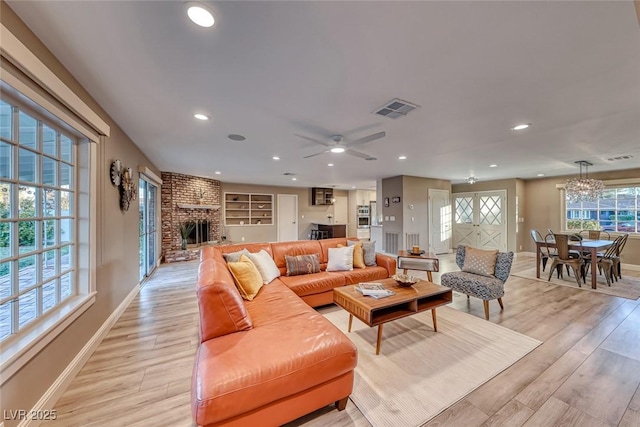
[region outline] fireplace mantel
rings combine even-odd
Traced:
[[[177,203],[178,208],[189,209],[194,209],[213,210],[217,210],[222,206],[218,205],[190,204],[181,203]]]

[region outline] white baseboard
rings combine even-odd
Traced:
[[[621,263],[621,268],[623,269],[635,271],[640,271],[640,265],[632,264]]]
[[[111,314],[70,363],[44,394],[36,403],[30,411],[34,412],[49,410],[53,409],[58,400],[98,346],[132,301],[140,291],[140,287],[138,283],[130,292],[121,303]],[[38,427],[42,422],[42,420],[23,420],[17,427]]]
[[[514,254],[515,259],[516,258],[521,257],[534,257],[535,259],[536,255],[535,252],[528,252],[524,251],[522,252],[518,252]]]

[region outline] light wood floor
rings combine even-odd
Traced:
[[[426,426],[621,426],[640,426],[640,302],[511,276],[506,286],[505,309],[501,312],[497,302],[491,302],[491,321],[543,341],[542,345],[508,369],[429,422]],[[198,341],[197,323],[198,318],[194,289],[197,262],[162,265],[146,284],[56,405],[58,420],[44,425],[75,426],[192,426],[189,403],[191,370]],[[345,411],[337,412],[331,405],[293,422],[288,426],[370,426],[367,421],[350,401]],[[456,294],[452,307],[484,318],[482,301]],[[514,262],[513,271],[526,270],[534,265],[534,258],[521,257]],[[440,265],[443,271],[455,270],[453,256],[444,256]],[[640,276],[640,272],[623,271],[623,275]],[[440,282],[437,274],[433,281]]]

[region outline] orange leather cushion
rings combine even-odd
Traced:
[[[350,271],[344,271],[340,273],[345,277],[346,285],[357,284],[357,283],[371,281],[388,278],[389,277],[388,273],[386,269],[382,267],[375,266],[373,267],[367,267],[363,269],[359,269]]]
[[[321,253],[321,249],[319,241],[311,240],[307,240],[305,241],[279,242],[275,243],[271,243],[271,248],[274,260],[277,266],[280,270],[282,274],[286,274],[286,264],[285,255],[292,256],[312,254],[317,253]],[[320,258],[321,268],[322,269],[326,267],[326,260],[324,261],[325,265],[323,265],[322,254]]]
[[[323,292],[334,289],[333,288],[345,285],[345,277],[339,272],[326,272],[322,272],[308,275],[292,276],[281,276],[279,279],[298,295],[301,296]]]
[[[197,298],[199,307],[200,319],[199,323],[200,329],[200,338],[202,342],[220,336],[251,329],[252,323],[250,316],[238,291],[233,284],[233,280],[224,262],[211,259],[202,262],[199,267],[197,287]]]

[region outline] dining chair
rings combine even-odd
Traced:
[[[591,229],[587,230],[586,229],[579,232],[579,235],[590,240],[600,240],[601,230],[595,230]]]
[[[536,248],[538,248],[537,242],[544,243],[545,243],[545,240],[539,231],[535,229],[533,229],[529,231],[533,240],[536,244]],[[541,259],[542,263],[542,269],[544,273],[546,266],[546,265],[549,258],[548,251],[543,251],[543,247],[541,246],[539,250],[540,252]]]
[[[600,271],[605,273],[604,274],[609,287],[614,280],[614,278],[617,282],[617,275],[615,272],[615,263],[614,258],[620,257],[616,255],[618,252],[618,248],[624,239],[624,235],[620,235],[615,239],[613,244],[606,249],[598,258],[597,264]]]
[[[628,232],[627,234],[621,235],[622,238],[618,244],[616,248],[616,254],[612,258],[614,265],[614,274],[617,274],[618,279],[622,279],[621,272],[621,253],[625,246],[629,236]]]
[[[550,273],[548,279],[549,282],[555,268],[556,270],[557,268],[559,277],[562,276],[562,265],[566,266],[569,275],[569,267],[573,270],[576,281],[580,288],[582,283],[579,279],[584,278],[584,266],[581,254],[583,253],[581,241],[579,241],[580,250],[577,252],[578,256],[577,258],[570,255],[569,246],[569,236],[565,234],[557,234],[553,235],[555,242],[558,255],[553,258],[553,262],[550,268]],[[546,239],[550,238],[549,234]]]

